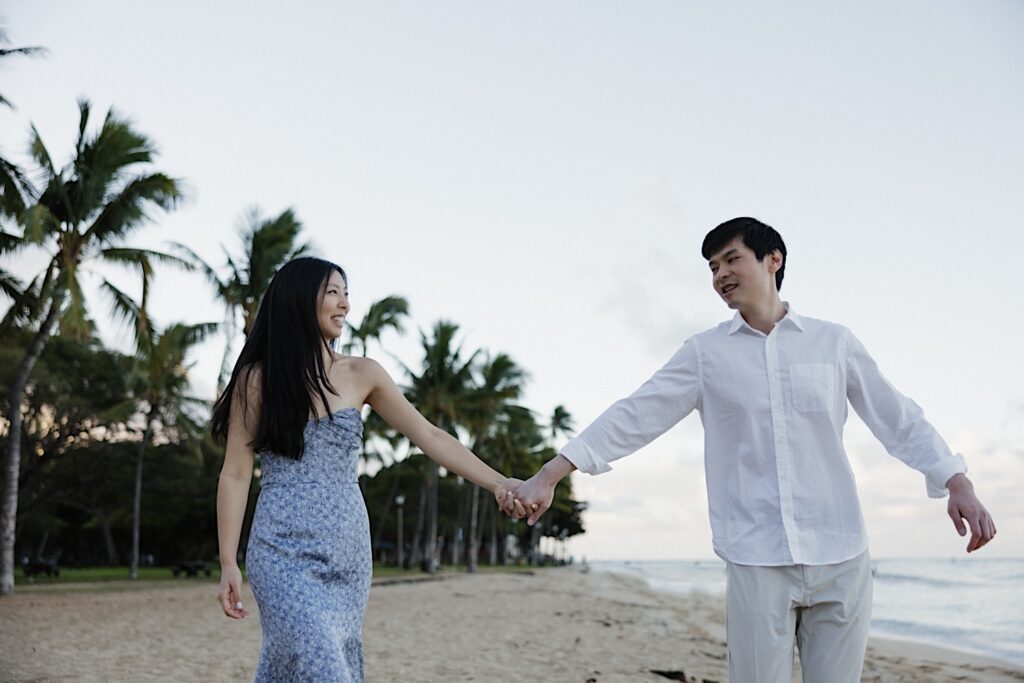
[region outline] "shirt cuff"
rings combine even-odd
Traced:
[[[928,496],[934,498],[942,498],[948,495],[946,484],[953,475],[967,473],[967,465],[963,454],[958,453],[944,459],[926,474],[926,484]]]
[[[571,440],[560,450],[560,454],[572,463],[579,471],[593,475],[611,471],[612,467],[592,450],[587,444],[577,437]]]

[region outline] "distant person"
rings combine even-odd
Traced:
[[[261,456],[261,487],[246,553],[247,574],[258,602],[263,639],[255,681],[363,681],[362,627],[371,579],[371,546],[367,514],[357,481],[357,463],[362,431],[361,407],[367,404],[439,465],[494,493],[504,512],[514,512],[510,489],[516,484],[483,463],[450,435],[431,424],[409,403],[383,368],[373,360],[339,355],[331,346],[341,334],[349,307],[346,276],[340,267],[321,259],[305,257],[290,261],[272,278],[228,384],[214,406],[212,432],[226,442],[226,455],[219,481],[217,507],[221,577],[218,597],[225,615],[239,620],[248,614],[241,602],[242,575],[235,561],[256,452]]]
[[[798,649],[805,681],[816,683],[859,682],[868,640],[872,585],[867,536],[853,475],[841,440],[849,403],[891,454],[925,475],[928,496],[949,496],[948,513],[961,536],[971,531],[967,553],[986,545],[997,533],[992,518],[974,493],[962,455],[954,455],[914,402],[898,392],[884,377],[860,341],[845,327],[800,315],[779,296],[788,253],[780,235],[771,227],[753,218],[737,218],[719,225],[704,238],[702,253],[709,263],[714,290],[736,313],[732,319],[688,339],[662,369],[628,397],[615,403],[514,492],[531,512],[530,525],[550,506],[555,483],[575,468],[593,475],[610,470],[609,463],[639,450],[696,409],[705,429],[705,472],[714,550],[727,564],[727,636],[729,675],[733,683],[791,682],[794,644]]]

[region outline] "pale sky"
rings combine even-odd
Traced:
[[[356,321],[368,302],[396,292],[409,298],[415,323],[426,329],[441,317],[461,323],[467,347],[507,352],[532,374],[525,404],[545,414],[562,402],[582,427],[660,367],[687,336],[732,316],[714,293],[699,248],[704,233],[728,217],[753,214],[780,230],[790,250],[783,295],[799,313],[842,323],[855,331],[896,386],[919,403],[953,449],[964,452],[979,493],[1000,529],[986,556],[1024,555],[1024,362],[1021,358],[1020,264],[1024,254],[1024,5],[1016,0],[827,3],[691,2],[210,2],[143,3],[120,0],[7,0],[0,9],[13,44],[46,46],[46,58],[6,60],[0,90],[19,109],[0,112],[0,149],[20,160],[34,122],[57,160],[67,160],[77,125],[76,97],[91,98],[97,124],[111,104],[158,143],[158,168],[187,181],[189,201],[136,234],[133,243],[162,248],[168,240],[184,241],[212,262],[220,262],[220,243],[235,248],[238,216],[252,204],[271,214],[293,206],[320,253],[348,270]],[[585,535],[569,543],[569,552],[592,559],[712,558],[697,414],[601,477],[573,474],[577,496],[589,501]],[[861,491],[874,556],[948,556],[964,552],[940,501],[926,499],[923,477],[887,455],[851,410],[846,442]],[[152,309],[160,322],[220,320],[223,314],[199,276],[162,271]],[[216,338],[196,356],[196,390],[210,394],[224,342]],[[419,362],[416,333],[385,343],[408,364]],[[107,341],[124,346],[107,321],[105,300],[92,298]],[[30,276],[42,263],[29,256],[5,267]]]

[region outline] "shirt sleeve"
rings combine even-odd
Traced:
[[[612,470],[609,463],[626,456],[645,446],[680,421],[697,406],[700,396],[700,364],[696,341],[690,338],[661,369],[629,396],[614,403],[575,438],[569,441],[560,451],[578,470],[591,474],[598,474]]]
[[[955,474],[968,471],[963,455],[953,453],[934,427],[925,419],[923,411],[914,401],[900,393],[881,373],[876,363],[859,340],[847,329],[845,335],[847,370],[847,396],[853,408],[890,454],[925,475],[927,492],[930,497],[941,498],[947,494],[946,483]]]

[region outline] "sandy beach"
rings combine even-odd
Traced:
[[[704,596],[681,597],[653,592],[636,579],[600,572],[583,573],[577,568],[560,568],[525,574],[450,574],[434,580],[379,581],[372,588],[365,629],[366,680],[415,682],[521,680],[596,682],[685,680],[726,682],[727,676],[722,601]],[[257,614],[237,623],[222,616],[215,601],[216,584],[184,582],[153,586],[71,586],[58,592],[23,592],[0,601],[0,682],[97,681],[246,681],[252,678],[261,640]],[[911,643],[872,640],[863,681],[937,682],[942,681],[1024,681],[1024,669],[960,653]],[[250,593],[247,608],[256,608]]]

